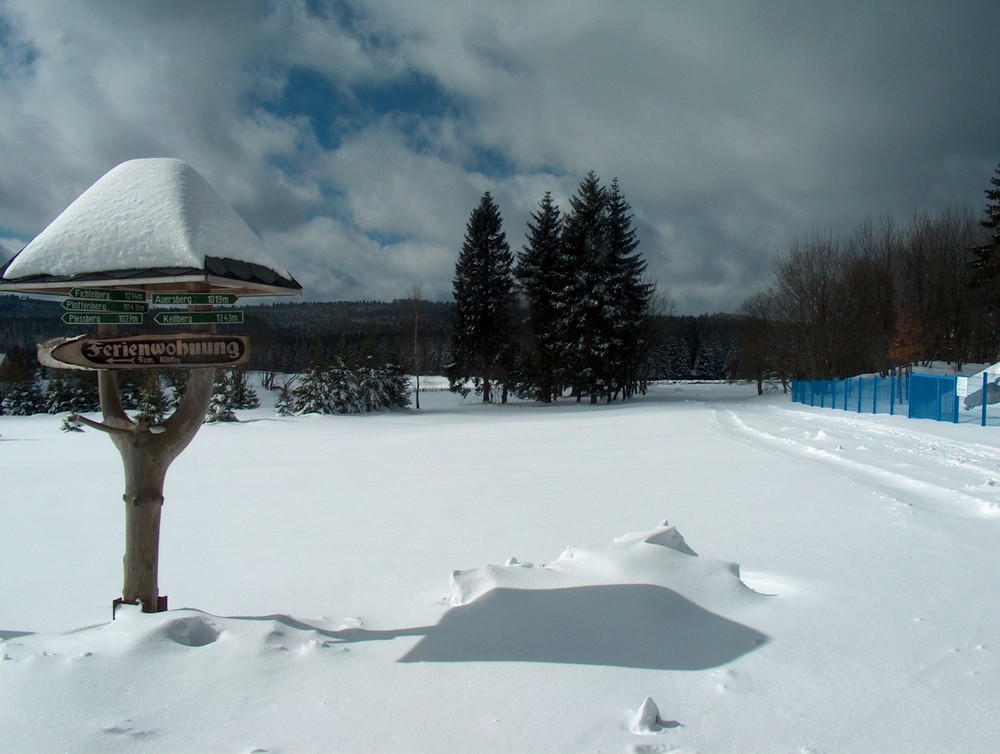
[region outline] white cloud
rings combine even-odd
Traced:
[[[686,311],[733,308],[766,277],[770,256],[783,245],[817,227],[847,230],[866,216],[979,199],[998,159],[993,135],[1000,121],[990,70],[1000,6],[990,0],[938,7],[883,0],[832,4],[616,3],[593,0],[497,0],[489,4],[420,0],[345,0],[336,3],[278,0],[213,2],[0,0],[0,235],[28,239],[116,163],[138,156],[175,156],[193,165],[282,254],[302,253],[306,269],[297,273],[294,255],[282,260],[315,297],[403,296],[415,282],[445,298],[469,213],[485,189],[498,198],[511,246],[520,247],[526,220],[547,188],[562,207],[588,169],[607,182],[617,175],[634,212],[650,271]],[[327,77],[335,123],[318,122],[316,112],[282,110],[291,70],[305,69]],[[441,102],[421,108],[407,98],[407,81]]]

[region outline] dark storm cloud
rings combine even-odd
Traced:
[[[563,205],[587,171],[594,168],[606,183],[617,176],[630,203],[651,273],[684,312],[731,310],[767,280],[772,255],[817,229],[847,233],[866,217],[971,202],[977,209],[1000,154],[1000,108],[995,93],[995,34],[1000,25],[997,2],[762,2],[612,3],[563,0],[468,3],[402,0],[194,3],[0,0],[0,238],[27,240],[115,163],[137,156],[175,156],[192,164],[242,213],[314,298],[402,296],[419,283],[425,294],[446,298],[465,223],[483,190],[494,192],[514,247],[521,245],[526,220],[546,189]]]

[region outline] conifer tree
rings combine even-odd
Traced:
[[[14,347],[8,352],[0,365],[0,415],[29,415],[37,413],[43,413],[47,410],[44,391],[39,374],[38,364],[34,354],[20,347]]]
[[[60,426],[60,430],[64,432],[84,432],[83,427],[76,413],[69,413],[63,420]]]
[[[485,403],[493,400],[497,381],[510,379],[505,368],[505,357],[509,354],[513,299],[513,256],[503,230],[501,214],[490,193],[486,191],[478,205],[471,213],[453,281],[453,292],[455,303],[452,333],[453,364],[448,374],[452,391],[466,392],[466,382],[471,381]],[[506,399],[506,386],[501,396]]]
[[[96,378],[94,373],[75,370],[55,370],[49,382],[46,393],[48,404],[48,412],[53,414],[65,412],[76,413],[94,412],[100,410],[100,402]]]
[[[566,262],[562,241],[563,220],[559,209],[553,202],[551,192],[546,192],[528,224],[527,242],[518,254],[515,274],[527,306],[527,325],[530,350],[520,378],[527,387],[527,393],[538,400],[549,402],[561,394],[560,348],[562,293],[572,282],[573,270]]]
[[[288,380],[281,385],[279,389],[279,394],[275,403],[275,410],[278,415],[283,416],[291,416],[295,414],[295,401],[292,388],[293,380]]]
[[[33,370],[29,377],[5,384],[0,402],[0,414],[25,416],[47,412],[47,404],[41,380],[37,372]]]
[[[563,362],[570,371],[573,389],[578,401],[585,392],[594,403],[602,390],[602,379],[608,348],[602,340],[605,330],[601,323],[607,299],[603,271],[605,251],[607,193],[594,172],[590,171],[578,188],[577,194],[570,198],[571,211],[564,220],[563,246],[568,262],[574,272],[560,293],[561,329],[564,334],[560,344]]]
[[[612,182],[607,198],[607,226],[605,242],[604,274],[606,278],[606,300],[604,324],[609,329],[605,337],[611,350],[609,357],[609,380],[614,392],[621,391],[624,397],[632,396],[642,379],[641,367],[648,353],[647,322],[653,286],[644,280],[647,264],[637,249],[639,244],[632,222],[631,208],[621,193],[617,177]]]
[[[990,182],[993,188],[984,190],[988,201],[984,211],[986,216],[979,224],[990,233],[988,242],[975,248],[976,259],[972,262],[977,271],[977,276],[983,283],[995,281],[1000,275],[1000,165],[995,170]]]
[[[973,284],[984,296],[985,303],[988,309],[987,313],[993,328],[996,329],[1000,320],[1000,293],[996,290],[1000,282],[1000,165],[995,170],[990,182],[992,187],[984,190],[988,201],[984,210],[986,217],[979,222],[990,236],[986,242],[973,248],[974,256],[971,262]]]
[[[592,170],[581,183],[576,194],[570,199],[571,211],[564,221],[563,250],[574,270],[562,293],[563,359],[572,372],[575,392],[579,398],[585,391],[593,404],[602,395],[609,401],[619,394],[628,398],[640,386],[642,366],[647,357],[647,326],[652,287],[643,280],[646,264],[640,255],[629,207],[615,178],[609,190],[603,187]]]
[[[169,403],[159,379],[159,372],[155,370],[149,370],[140,382],[136,406],[137,411],[136,420],[146,419],[152,424],[157,424],[161,422],[169,409]]]
[[[660,346],[658,364],[658,376],[663,379],[684,380],[691,378],[692,360],[687,342],[682,337],[674,336],[669,338]]]
[[[325,359],[314,354],[306,370],[299,376],[297,385],[289,391],[289,399],[286,404],[284,400],[284,389],[277,408],[279,412],[294,415],[309,413],[335,413],[331,396],[333,389],[332,369]]]
[[[238,421],[235,411],[236,398],[232,378],[223,369],[216,370],[212,396],[205,419],[205,423],[234,422]]]

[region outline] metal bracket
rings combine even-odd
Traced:
[[[116,619],[116,613],[119,606],[126,604],[137,605],[141,604],[143,613],[156,613],[168,611],[168,599],[167,595],[159,595],[156,599],[155,603],[145,600],[127,601],[122,598],[117,598],[113,600],[112,607],[112,620]]]

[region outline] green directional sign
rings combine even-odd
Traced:
[[[69,296],[74,299],[82,299],[98,301],[121,302],[145,302],[146,298],[146,293],[142,290],[121,290],[101,288],[84,288],[76,287],[69,290]]]
[[[89,325],[104,324],[143,325],[144,317],[143,313],[89,313],[67,312],[61,316],[62,322],[69,325]]]
[[[153,317],[155,324],[167,326],[205,324],[242,324],[244,320],[242,311],[215,311],[213,312],[159,312]]]
[[[206,293],[183,293],[181,294],[152,294],[152,301],[153,305],[232,305],[238,300],[238,296],[234,294]]]
[[[77,299],[67,299],[62,302],[62,308],[67,311],[96,313],[113,312],[124,312],[141,313],[147,311],[147,304],[143,303],[122,301],[100,301]]]

